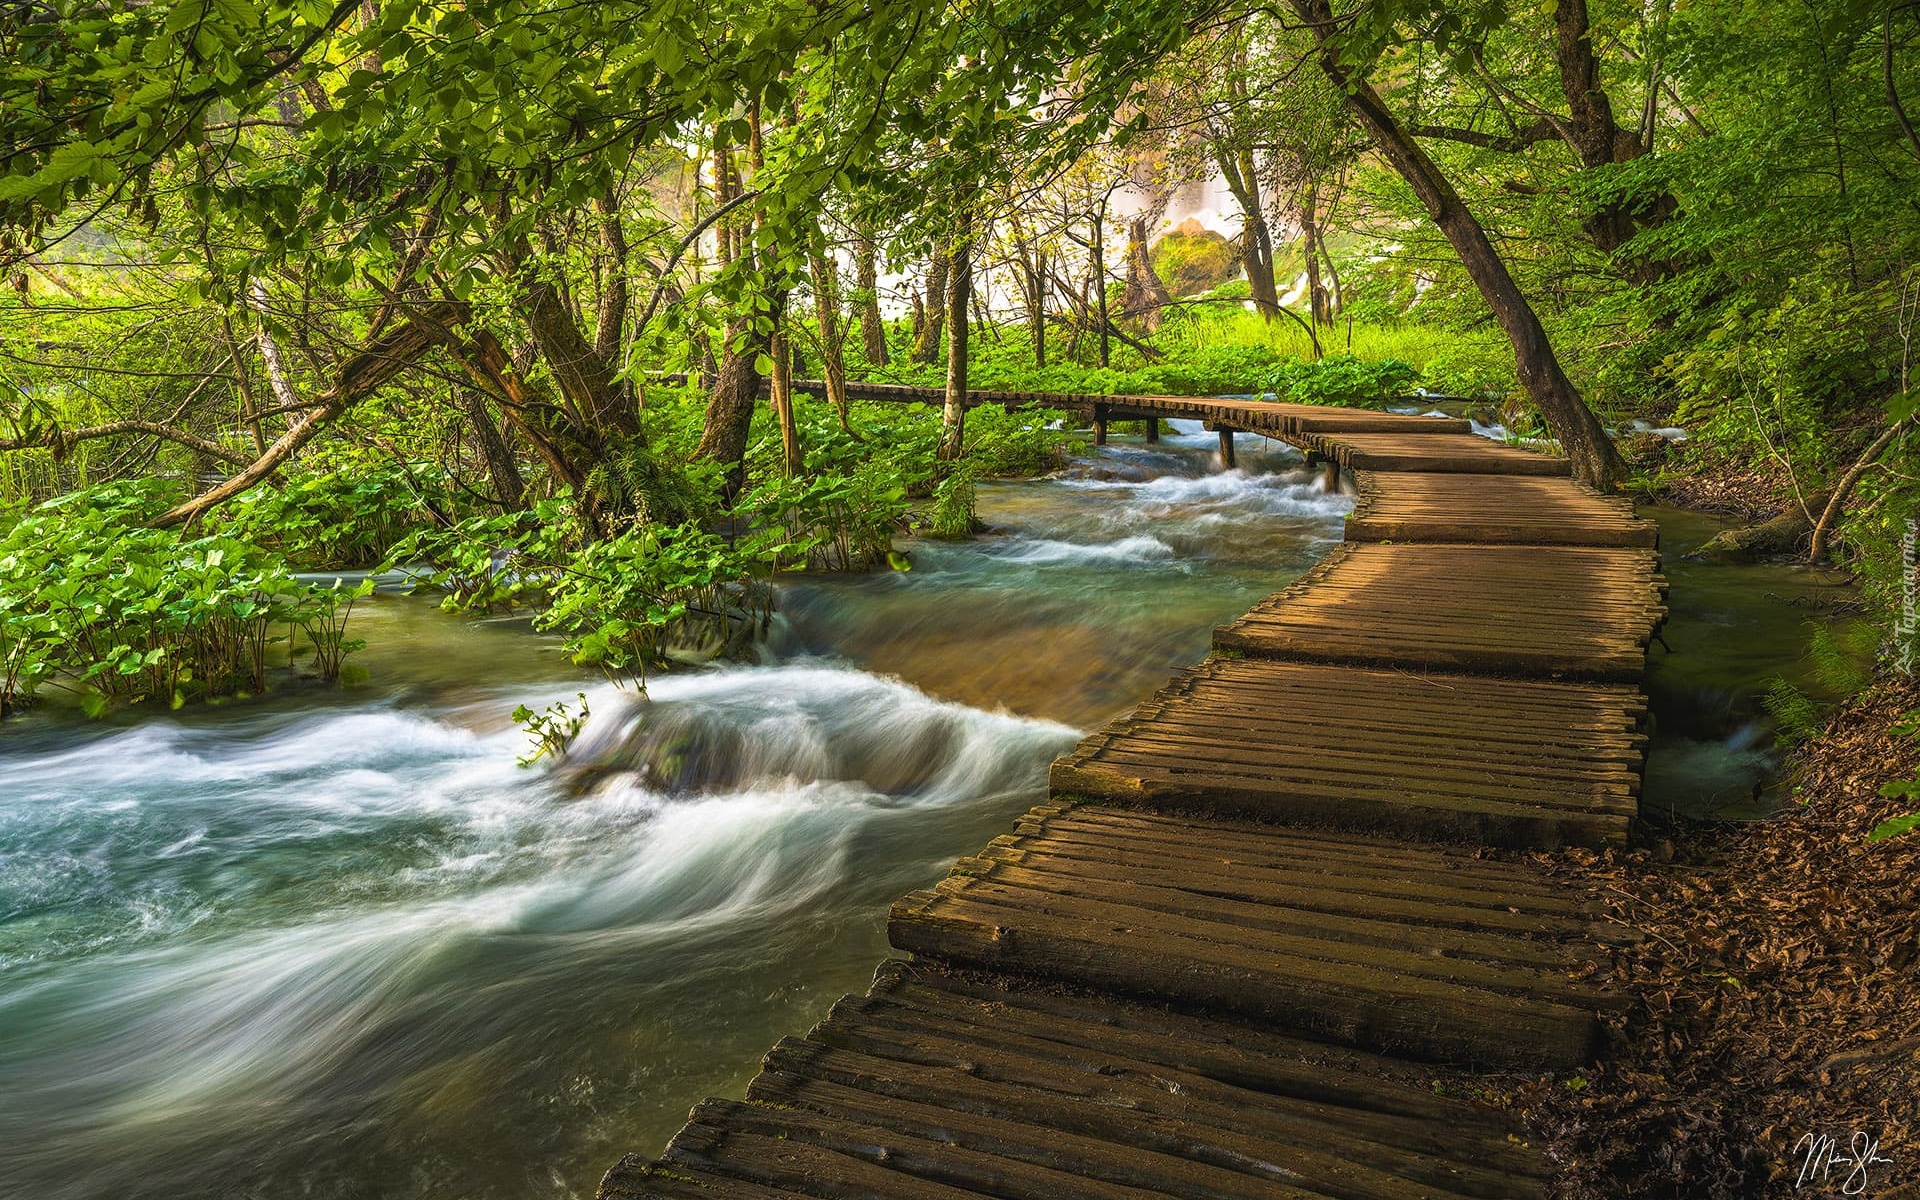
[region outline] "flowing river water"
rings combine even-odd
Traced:
[[[1212,435],[1186,422],[1160,446],[1114,445],[1051,480],[983,486],[980,512],[997,532],[971,543],[912,545],[913,571],[787,583],[768,663],[658,677],[647,709],[566,666],[552,641],[513,623],[444,617],[423,597],[377,596],[355,620],[373,682],[340,693],[289,689],[262,702],[94,724],[45,710],[8,726],[0,745],[0,1196],[58,1200],[113,1197],[510,1198],[585,1196],[620,1152],[657,1150],[700,1096],[740,1092],[768,1044],[809,1025],[885,956],[884,913],[894,896],[930,883],[1043,795],[1047,762],[1205,652],[1211,628],[1297,576],[1338,539],[1347,501],[1320,488],[1293,452],[1242,436],[1239,472],[1219,472]],[[1748,791],[1764,764],[1728,720],[1695,726],[1655,758],[1674,761],[1668,801]],[[527,741],[507,713],[588,692],[594,711],[566,773],[516,767]]]

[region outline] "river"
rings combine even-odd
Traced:
[[[1210,629],[1300,573],[1337,540],[1347,501],[1319,490],[1293,453],[1243,436],[1240,472],[1219,473],[1213,436],[1188,423],[1157,447],[1117,444],[1051,480],[983,486],[979,509],[995,532],[974,542],[911,544],[912,571],[787,583],[770,663],[657,677],[644,720],[627,697],[567,666],[553,642],[512,621],[479,622],[442,615],[425,597],[376,596],[354,620],[372,683],[338,693],[290,687],[264,701],[89,723],[43,709],[0,735],[0,1196],[48,1199],[111,1197],[585,1197],[619,1153],[658,1149],[701,1096],[739,1091],[772,1041],[809,1025],[885,956],[884,915],[892,898],[933,881],[1043,795],[1046,765],[1090,728],[1205,654]],[[527,741],[506,714],[581,692],[594,708],[579,751],[597,766],[583,795],[515,762]]]
[[[1079,736],[1205,654],[1211,628],[1297,576],[1337,541],[1347,501],[1320,490],[1294,453],[1242,435],[1239,472],[1219,472],[1213,435],[1185,422],[1158,447],[1118,443],[1049,480],[983,486],[979,509],[995,532],[973,542],[910,544],[912,571],[787,582],[768,663],[657,677],[646,709],[566,661],[523,622],[450,618],[423,597],[377,595],[354,620],[372,682],[343,692],[289,687],[262,701],[86,723],[49,708],[7,725],[0,747],[0,1196],[68,1200],[114,1197],[527,1198],[586,1196],[621,1152],[658,1150],[701,1096],[739,1093],[768,1045],[809,1025],[885,956],[884,915],[892,898],[933,881],[1043,795],[1046,765]],[[1711,568],[1672,560],[1675,616],[1650,676],[1661,732],[1648,770],[1647,804],[1697,815],[1743,815],[1773,758],[1751,699],[1767,673],[1796,670],[1806,609],[1781,602],[1821,583],[1790,568]],[[515,765],[528,743],[507,713],[585,691],[594,710],[566,777]],[[1670,559],[1711,532],[1710,521],[1664,513]]]

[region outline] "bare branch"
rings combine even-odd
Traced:
[[[34,431],[27,436],[0,441],[0,452],[40,449],[51,450],[57,459],[65,457],[73,445],[82,441],[136,433],[150,435],[178,443],[227,462],[243,466],[253,461],[249,456],[222,445],[161,423],[141,420],[125,420],[107,424],[68,430],[51,427]]]

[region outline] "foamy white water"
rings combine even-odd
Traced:
[[[456,621],[421,599],[378,597],[365,607],[374,687],[94,725],[43,713],[0,730],[0,1197],[76,1200],[113,1196],[519,1198],[581,1196],[620,1152],[656,1149],[701,1095],[738,1090],[769,1043],[812,1022],[885,956],[884,912],[898,894],[928,885],[1044,794],[1046,765],[1078,735],[1204,653],[1208,628],[1303,570],[1337,537],[1347,499],[1323,492],[1294,455],[1243,442],[1240,472],[1218,472],[1213,435],[1183,428],[1155,447],[1124,443],[1050,482],[983,485],[982,514],[998,531],[975,543],[913,545],[912,573],[798,581],[784,592],[792,643],[779,664],[655,677],[644,702],[569,669],[548,640],[504,624]],[[505,716],[519,702],[538,708],[583,690],[594,712],[563,769],[517,768],[527,738]]]

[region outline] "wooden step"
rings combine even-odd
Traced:
[[[1358,432],[1333,434],[1303,433],[1299,439],[1305,447],[1356,471],[1423,472],[1549,476],[1569,476],[1571,464],[1565,459],[1507,446],[1468,433],[1444,437],[1416,436],[1400,432]]]
[[[1654,548],[1659,540],[1655,523],[1635,517],[1631,502],[1622,497],[1608,497],[1566,480],[1533,476],[1362,471],[1355,473],[1359,496],[1345,526],[1348,541],[1364,541],[1547,544]]]
[[[744,1102],[706,1101],[657,1163],[625,1159],[602,1184],[602,1200],[698,1196],[787,1197],[1083,1197],[1100,1200],[1154,1197],[1388,1200],[1460,1197],[1517,1200],[1544,1195],[1550,1166],[1500,1114],[1436,1096],[1421,1074],[1389,1059],[1111,998],[1070,996],[996,977],[968,978],[920,965],[887,963],[866,996],[846,997],[807,1037],[783,1039],[767,1057]]]
[[[1125,826],[1124,811],[1092,807],[1036,816],[1041,829],[998,841],[988,854],[962,861],[945,881],[895,904],[888,930],[895,948],[968,967],[1039,977],[1276,1023],[1275,1027],[1384,1052],[1463,1063],[1530,1069],[1571,1066],[1589,1059],[1598,1033],[1594,1012],[1611,1001],[1582,982],[1589,929],[1584,918],[1544,910],[1494,915],[1449,884],[1448,851],[1417,851],[1403,866],[1409,886],[1391,897],[1312,887],[1302,877],[1324,842],[1309,842],[1298,871],[1246,862],[1220,850],[1223,829],[1259,844],[1269,857],[1284,853],[1289,831],[1253,825],[1195,821],[1187,854],[1166,852],[1163,843],[1182,841],[1180,825],[1157,821],[1144,844],[1094,848],[1054,834],[1049,822],[1086,811]],[[1486,884],[1489,897],[1508,909],[1519,907],[1498,881]],[[1528,868],[1504,868],[1516,889],[1538,882]],[[1192,856],[1208,847],[1218,857],[1201,865]]]
[[[1282,592],[1263,600],[1240,619],[1215,631],[1215,648],[1256,656],[1396,667],[1413,672],[1466,671],[1606,681],[1636,682],[1644,670],[1646,649],[1666,614],[1656,555],[1639,549],[1592,547],[1345,543]]]
[[[1155,696],[1093,735],[1052,765],[1050,784],[1055,793],[1424,838],[1535,848],[1624,844],[1637,811],[1646,701],[1629,685],[1544,683],[1490,676],[1437,674],[1261,659],[1215,659],[1181,674]]]

